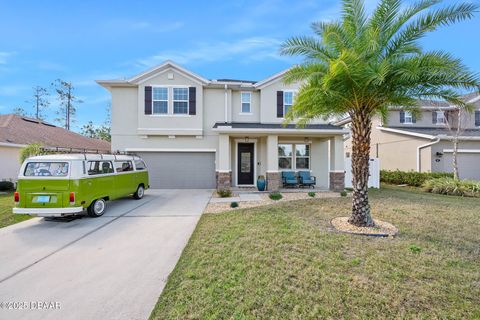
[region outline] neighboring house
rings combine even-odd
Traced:
[[[434,101],[421,101],[421,117],[415,117],[411,113],[393,108],[389,113],[387,122],[383,123],[379,118],[374,118],[371,137],[371,157],[379,157],[381,169],[427,172],[453,172],[452,157],[453,145],[452,141],[453,133],[448,127],[447,122],[455,130],[459,122],[455,108],[447,103]],[[474,112],[461,118],[460,125],[461,130],[459,139],[458,162],[460,178],[480,180],[480,94],[475,93],[464,96],[464,100],[476,106]],[[345,149],[347,158],[351,153],[351,137],[345,141]],[[350,121],[346,120],[335,123],[339,125],[345,125]]]
[[[0,161],[2,164],[0,167],[0,180],[16,180],[20,167],[20,150],[28,144],[39,143],[46,147],[56,147],[103,150],[105,152],[110,152],[110,143],[106,141],[88,138],[79,134],[64,129],[38,120],[11,114],[0,115]]]
[[[266,175],[269,191],[281,187],[281,170],[310,170],[317,179],[317,188],[343,190],[344,176],[343,136],[345,129],[318,120],[302,128],[297,128],[292,124],[283,127],[284,116],[293,103],[299,84],[285,85],[282,80],[284,71],[258,82],[226,79],[208,80],[181,67],[170,60],[156,67],[126,80],[97,80],[99,84],[108,89],[112,96],[112,149],[136,153],[145,159],[149,168],[151,186],[155,188],[228,188],[232,186],[254,186],[259,175]]]

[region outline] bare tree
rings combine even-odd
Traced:
[[[459,180],[458,154],[459,143],[459,139],[465,131],[468,125],[471,116],[469,108],[454,107],[454,109],[447,112],[444,117],[446,126],[449,132],[452,137],[453,150],[452,157],[452,165],[453,169],[454,179]]]
[[[16,107],[12,110],[14,114],[20,116],[24,117],[27,116],[27,113],[23,107],[18,106]]]
[[[74,95],[74,88],[71,82],[68,82],[60,79],[56,79],[52,84],[55,90],[58,99],[60,103],[60,108],[56,112],[58,117],[54,120],[65,125],[65,129],[70,130],[70,123],[75,122],[74,118],[76,114],[76,109],[77,105],[84,102]]]
[[[47,89],[43,87],[39,86],[35,86],[34,88],[33,86],[33,95],[31,100],[25,102],[30,103],[31,103],[35,112],[35,115],[36,119],[42,120],[44,119],[44,115],[42,113],[43,110],[47,108],[50,104],[48,97],[50,95]]]

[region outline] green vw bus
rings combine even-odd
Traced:
[[[136,199],[142,199],[145,191],[149,186],[148,172],[144,161],[137,156],[123,155],[83,154],[56,154],[31,157],[24,162],[20,170],[17,185],[17,189],[14,195],[15,206],[12,212],[16,214],[26,214],[45,217],[59,217],[84,214],[85,208],[88,215],[94,217],[102,216],[106,209],[106,201],[132,195]]]

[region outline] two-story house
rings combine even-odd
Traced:
[[[97,80],[99,84],[108,89],[112,96],[112,150],[136,153],[145,159],[149,168],[151,186],[155,188],[221,188],[254,186],[259,175],[267,176],[267,189],[276,191],[281,185],[281,170],[308,170],[317,178],[317,188],[344,190],[344,154],[343,137],[346,129],[319,120],[298,129],[294,124],[284,125],[284,116],[292,105],[300,83],[285,85],[281,79],[286,70],[259,82],[227,79],[208,80],[170,61],[125,80]]]
[[[464,95],[464,100],[476,107],[473,113],[461,112],[459,117],[458,108],[445,102],[433,101],[420,101],[420,116],[416,117],[409,112],[395,108],[391,109],[385,123],[378,118],[374,118],[371,137],[371,156],[379,158],[381,169],[426,172],[453,172],[453,144],[452,140],[454,135],[459,136],[458,162],[460,178],[480,180],[480,95],[476,93]],[[345,141],[346,156],[349,157],[351,152],[351,137]],[[347,119],[336,124],[349,123]]]

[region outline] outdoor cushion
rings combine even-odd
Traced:
[[[287,184],[297,184],[298,182],[296,177],[295,172],[291,171],[283,171],[282,174],[282,178],[284,183]]]
[[[311,184],[316,184],[315,177],[311,176],[309,171],[299,171],[298,176],[299,174],[300,181],[301,183],[306,185]]]

